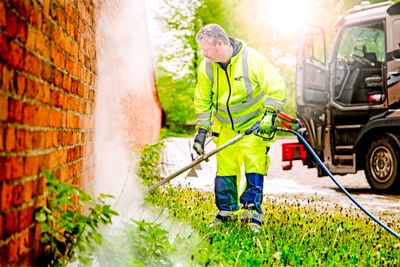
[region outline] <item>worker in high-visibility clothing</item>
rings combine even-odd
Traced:
[[[270,142],[275,140],[275,130],[274,125],[277,114],[283,107],[286,102],[286,92],[283,79],[267,59],[257,51],[247,46],[244,41],[227,36],[223,28],[216,24],[209,24],[202,28],[197,34],[196,38],[204,58],[198,69],[197,84],[194,101],[197,124],[197,133],[194,140],[193,148],[199,155],[204,154],[204,145],[207,134],[211,133],[213,139],[217,147],[227,142],[239,133],[243,133],[261,119],[258,134],[267,138],[261,138],[253,134],[247,135],[239,142],[222,150],[216,155],[217,161],[217,173],[215,179],[215,198],[217,207],[219,211],[212,224],[213,225],[236,218],[235,214],[241,214],[241,218],[248,222],[252,230],[259,231],[262,223],[262,215],[263,183],[269,163],[268,151],[270,147]],[[246,186],[244,191],[239,197],[238,186],[243,162],[246,179]]]

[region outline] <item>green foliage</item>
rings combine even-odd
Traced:
[[[160,151],[164,146],[164,142],[156,142],[158,143],[144,145],[141,151],[141,156],[139,161],[137,170],[138,174],[141,179],[142,183],[149,186],[157,182],[161,179],[159,164],[160,156]]]
[[[129,227],[128,234],[130,237],[130,242],[129,244],[135,253],[134,256],[129,259],[129,263],[134,266],[171,266],[173,265],[171,261],[168,257],[170,254],[174,253],[174,248],[169,241],[168,237],[168,233],[166,230],[162,229],[160,224],[153,223],[142,220],[140,221],[133,220],[131,221],[137,225],[137,227]]]
[[[166,124],[165,126],[172,130],[178,130],[182,128],[188,121],[193,121],[195,116],[194,113],[193,103],[194,99],[195,77],[188,77],[184,79],[176,79],[168,74],[162,74],[160,71],[157,76],[157,85],[159,98],[164,111],[166,115]]]
[[[47,179],[47,204],[38,208],[35,213],[35,219],[40,223],[41,233],[41,243],[44,248],[44,253],[39,261],[41,265],[56,266],[65,266],[68,262],[72,262],[78,258],[83,263],[90,263],[91,256],[84,253],[93,247],[94,243],[101,244],[102,237],[98,230],[100,224],[110,224],[112,216],[118,214],[103,201],[113,196],[102,194],[96,199],[91,196],[80,189],[59,181],[53,175],[44,170],[44,174]],[[88,214],[82,212],[83,207],[87,210]],[[73,202],[74,197],[79,203]]]
[[[131,220],[121,225],[121,227],[105,234],[103,246],[99,247],[95,254],[99,266],[111,267],[132,266],[152,266],[156,267],[161,266],[206,266],[208,257],[207,243],[200,240],[196,234],[190,233],[183,234],[179,233],[175,235],[169,233],[165,228],[171,229],[175,232],[178,227],[189,227],[179,222],[171,224],[170,218],[157,218],[163,223],[150,222],[143,220]],[[167,227],[165,224],[166,219],[171,226]]]
[[[193,137],[195,133],[195,130],[193,125],[193,129],[187,129],[183,127],[179,128],[162,128],[160,132],[160,136],[161,138],[176,137]]]

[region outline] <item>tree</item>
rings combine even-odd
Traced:
[[[195,36],[198,26],[196,15],[198,9],[202,4],[202,0],[162,0],[158,18],[165,30],[163,38],[164,41],[156,68],[157,86],[161,103],[166,115],[166,126],[170,128],[179,129],[190,120],[194,120],[193,99],[193,94],[196,81],[196,73],[198,57],[197,52],[197,45],[195,40]]]

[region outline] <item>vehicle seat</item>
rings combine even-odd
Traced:
[[[362,50],[364,55],[363,57],[370,61],[370,62],[374,64],[374,66],[376,66],[380,65],[379,60],[378,62],[377,57],[375,53],[373,52],[367,52],[367,49],[365,45],[362,48]]]

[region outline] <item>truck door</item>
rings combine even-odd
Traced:
[[[354,144],[361,130],[371,117],[380,113],[386,106],[386,82],[385,43],[384,21],[370,21],[365,23],[345,26],[342,30],[337,41],[332,64],[333,71],[333,76],[331,81],[332,95],[330,104],[332,131],[332,150],[334,165],[352,165],[354,173],[355,164],[351,156],[354,152]]]
[[[310,143],[319,155],[323,148],[322,140],[323,132],[326,122],[326,106],[328,99],[329,92],[328,88],[329,76],[326,66],[325,34],[322,28],[311,25],[305,25],[302,34],[299,35],[299,41],[296,77],[296,92],[297,114],[306,125],[309,135]]]

